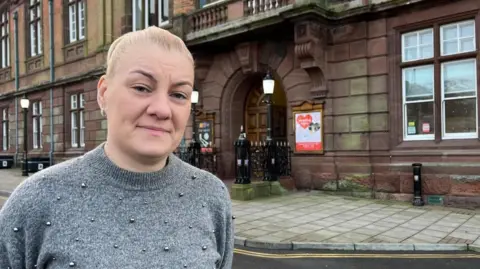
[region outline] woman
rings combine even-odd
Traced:
[[[127,268],[231,268],[233,253],[233,229],[231,207],[228,191],[223,182],[211,174],[184,163],[172,153],[179,144],[188,122],[191,105],[190,101],[194,79],[194,65],[192,56],[181,39],[158,27],[151,27],[142,31],[131,32],[117,39],[110,48],[108,53],[106,74],[99,79],[97,100],[103,115],[107,118],[108,130],[107,141],[81,157],[58,164],[35,174],[16,189],[0,212],[0,268]]]

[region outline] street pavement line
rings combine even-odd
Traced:
[[[375,258],[379,259],[384,258],[407,259],[471,259],[473,258],[480,259],[480,255],[476,254],[413,254],[399,253],[395,254],[363,253],[350,254],[348,253],[344,254],[334,253],[310,253],[288,254],[280,254],[268,253],[256,252],[240,249],[235,249],[233,253],[249,256],[257,257],[262,258],[281,259],[324,258]]]

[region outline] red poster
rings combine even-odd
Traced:
[[[296,145],[296,151],[318,151],[322,150],[322,143],[318,142],[297,142]]]
[[[425,133],[430,133],[430,124],[428,123],[423,123],[422,126],[422,132]]]
[[[321,151],[323,150],[322,131],[322,116],[320,111],[316,112],[311,112],[297,113],[295,116],[295,148],[297,152],[310,152]]]

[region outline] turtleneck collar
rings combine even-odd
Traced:
[[[158,189],[182,179],[183,177],[178,175],[178,172],[181,171],[180,166],[183,164],[181,160],[173,154],[170,154],[166,163],[165,167],[158,171],[150,172],[134,172],[121,168],[111,161],[109,157],[106,155],[104,147],[105,143],[103,143],[83,156],[82,161],[84,166],[92,168],[102,182],[125,189],[136,190],[151,190]]]

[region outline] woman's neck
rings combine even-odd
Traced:
[[[140,156],[133,154],[127,153],[123,151],[118,147],[114,146],[111,142],[106,142],[104,146],[105,154],[114,164],[123,169],[134,172],[154,172],[163,169],[166,165],[169,156],[165,156],[160,158],[155,158]]]

